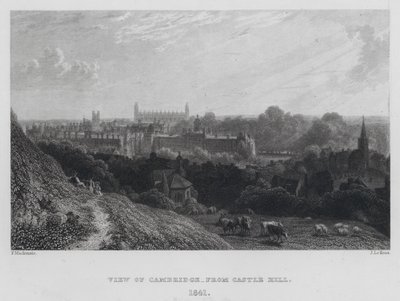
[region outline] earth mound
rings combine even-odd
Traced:
[[[191,219],[180,215],[172,211],[152,208],[145,205],[135,204],[127,198],[118,194],[105,194],[101,196],[96,195],[83,188],[76,187],[70,183],[56,160],[45,154],[31,141],[26,137],[18,123],[16,117],[12,112],[11,121],[11,219],[12,224],[11,237],[11,249],[29,249],[33,250],[48,249],[224,249],[231,249],[230,245],[217,235],[209,232],[202,226]]]

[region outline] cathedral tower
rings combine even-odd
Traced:
[[[185,108],[185,117],[187,121],[189,118],[189,107],[188,103],[186,103]]]
[[[134,121],[137,122],[138,120],[139,106],[137,102],[135,102],[134,109]]]

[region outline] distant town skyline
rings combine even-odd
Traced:
[[[71,119],[90,118],[92,110],[100,110],[103,118],[133,118],[134,103],[138,102],[143,110],[159,110],[182,111],[186,102],[190,104],[190,116],[211,111],[218,115],[258,115],[271,105],[276,105],[288,112],[317,116],[334,111],[342,115],[388,116],[389,105],[389,11],[375,10],[363,11],[357,10],[291,11],[98,11],[44,12],[36,11],[11,13],[11,106],[20,119]]]

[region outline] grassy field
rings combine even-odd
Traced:
[[[373,228],[360,222],[343,220],[321,219],[308,220],[303,218],[293,217],[274,217],[263,215],[251,215],[252,223],[252,229],[250,235],[241,235],[240,233],[232,234],[224,234],[222,228],[215,225],[219,217],[218,213],[210,215],[204,215],[192,216],[193,219],[202,225],[209,231],[218,234],[235,249],[248,250],[253,249],[265,249],[278,250],[282,249],[299,250],[335,250],[340,249],[369,250],[376,249],[381,250],[390,248],[390,239]],[[289,237],[280,244],[269,241],[266,237],[260,237],[260,220],[265,221],[281,221],[288,233]],[[350,236],[339,236],[333,232],[333,225],[339,222],[343,222],[349,225],[351,230],[352,226],[357,226],[362,229],[362,233],[355,235],[350,232]],[[313,226],[318,223],[324,223],[329,229],[327,236],[314,236]],[[231,215],[232,217],[237,215]]]

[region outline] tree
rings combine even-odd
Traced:
[[[322,122],[326,123],[342,125],[345,124],[344,120],[342,116],[335,112],[330,112],[332,113],[325,113],[321,119]]]
[[[319,157],[321,152],[321,148],[317,145],[313,144],[314,145],[309,145],[304,148],[304,156],[306,157],[311,154],[315,155],[317,158]]]
[[[273,188],[269,189],[265,187],[249,185],[241,194],[239,198],[235,202],[238,208],[250,208],[260,213],[276,215],[281,216],[285,216],[295,214],[296,207],[298,204],[298,200],[293,196],[288,193],[284,188],[280,187]]]
[[[309,145],[317,145],[321,147],[323,146],[330,140],[332,132],[328,125],[321,121],[322,120],[316,119],[312,124],[311,128],[299,139],[299,143],[303,148]]]
[[[201,122],[202,126],[208,131],[209,128],[212,132],[214,130],[218,122],[214,113],[212,112],[208,112],[202,117]]]

